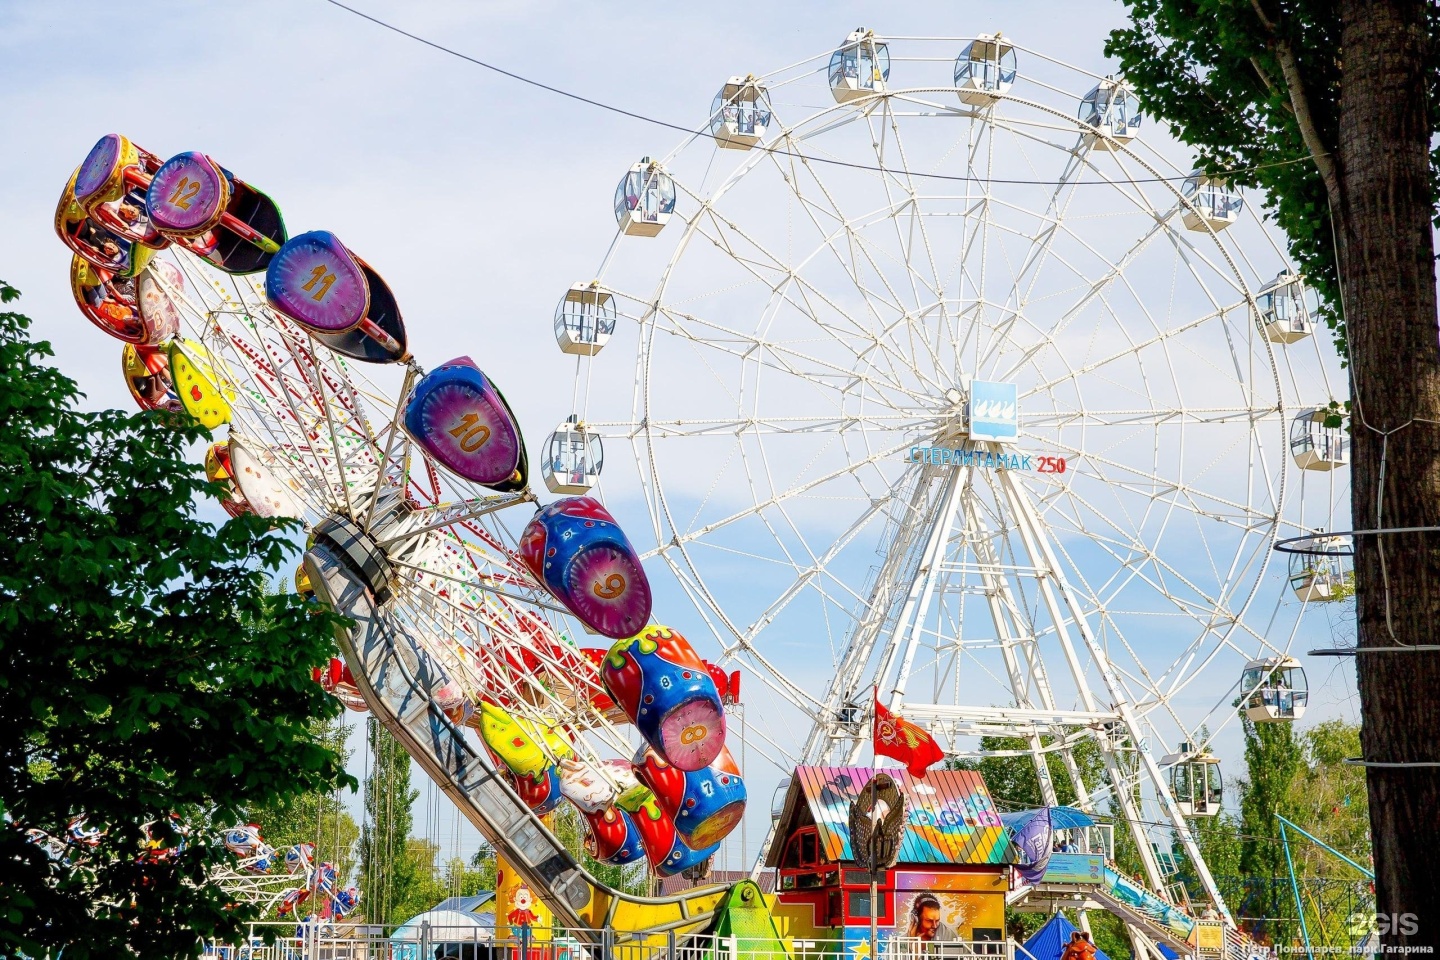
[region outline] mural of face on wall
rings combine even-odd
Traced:
[[[965,925],[971,911],[971,906],[962,895],[947,893],[921,892],[911,898],[903,915],[905,923],[901,936],[927,941],[952,942],[960,939],[957,931]]]

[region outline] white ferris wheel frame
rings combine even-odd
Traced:
[[[1290,458],[1284,455],[1288,360],[1262,336],[1259,340],[1275,402],[1267,407],[1183,407],[1171,410],[1075,410],[1075,417],[1139,424],[1149,415],[1191,417],[1197,422],[1245,421],[1253,432],[1270,422],[1281,454],[1260,468],[1269,484],[1270,510],[1258,515],[1252,503],[1227,503],[1265,526],[1246,569],[1238,554],[1231,568],[1245,579],[1237,597],[1221,595],[1211,601],[1231,616],[1214,619],[1159,679],[1118,672],[1087,618],[1095,613],[1067,577],[1063,551],[1022,483],[1006,470],[993,475],[1015,523],[1026,563],[983,555],[972,572],[985,582],[988,605],[1015,702],[1009,705],[928,703],[903,696],[937,591],[943,593],[944,557],[957,532],[979,545],[984,518],[961,508],[976,468],[914,467],[927,481],[908,486],[915,523],[889,532],[891,547],[856,620],[827,691],[819,697],[792,681],[754,641],[782,607],[873,519],[864,513],[841,533],[827,552],[803,558],[810,564],[750,627],[738,624],[712,589],[692,547],[717,529],[768,509],[784,516],[784,500],[834,478],[825,475],[690,531],[675,519],[655,452],[664,439],[753,431],[777,434],[916,424],[926,419],[920,410],[823,417],[750,414],[744,409],[700,419],[677,418],[652,398],[652,384],[675,374],[653,355],[664,335],[704,345],[707,333],[731,351],[774,349],[759,336],[667,304],[667,290],[692,241],[723,245],[705,226],[718,223],[764,249],[725,213],[720,201],[749,174],[772,164],[802,203],[797,168],[813,172],[828,156],[811,141],[877,114],[894,124],[897,103],[923,117],[966,115],[979,123],[1004,124],[1000,107],[1035,111],[1075,144],[1048,200],[1047,214],[1063,208],[1065,192],[1090,174],[1153,216],[1153,225],[1131,248],[1132,254],[1162,235],[1233,280],[1236,296],[1190,321],[1195,327],[1237,310],[1258,327],[1252,268],[1207,225],[1194,244],[1175,224],[1181,215],[1199,213],[1170,168],[1055,107],[1002,90],[984,108],[933,102],[936,96],[955,97],[954,86],[889,86],[881,93],[824,107],[790,127],[782,123],[712,189],[692,188],[676,174],[675,191],[694,208],[674,215],[683,231],[650,294],[629,293],[604,279],[620,248],[618,230],[592,285],[634,309],[619,312],[638,326],[635,387],[629,419],[591,419],[587,414],[594,373],[605,358],[577,358],[576,402],[590,431],[634,444],[655,543],[646,556],[661,556],[729,658],[744,658],[769,690],[809,717],[813,725],[800,750],[789,754],[771,737],[767,747],[785,759],[812,764],[834,754],[853,764],[863,747],[868,709],[845,711],[873,677],[893,708],[926,724],[956,755],[985,755],[955,748],[957,737],[1012,736],[1025,740],[1031,755],[1045,803],[1057,802],[1045,754],[1059,753],[1080,805],[1088,810],[1108,795],[1131,826],[1151,886],[1164,893],[1167,876],[1147,838],[1149,825],[1173,829],[1213,902],[1230,915],[1152,749],[1147,713],[1163,709],[1180,723],[1160,682],[1189,658],[1192,679],[1227,648],[1250,658],[1258,650],[1284,656],[1295,633],[1277,644],[1243,622],[1265,581],[1271,542],[1290,522],[1283,515]],[[1032,579],[1079,702],[1068,709],[1056,702],[1038,646],[1041,631],[1016,629],[1026,620],[1009,584],[1017,575]],[[911,174],[896,130],[897,159],[886,156],[872,127],[875,172],[885,185],[909,196],[889,209],[892,219],[925,200],[930,181]],[[1109,786],[1085,785],[1071,747],[1087,736],[1099,742],[1107,771]],[[849,219],[828,191],[823,198],[835,220],[813,250],[856,236],[873,210]],[[843,467],[853,471],[902,453],[914,436]],[[1115,177],[1095,161],[1097,139],[1105,153],[1129,165],[1131,178]],[[1139,786],[1150,789],[1163,822],[1151,824],[1141,816]],[[1037,237],[1015,283],[1046,254],[1049,236]],[[1123,275],[1129,253],[1086,295],[1089,300]],[[1169,206],[1158,209],[1139,185],[1148,180],[1166,194]],[[792,83],[804,61],[758,79]],[[661,160],[664,169],[704,136],[690,136]],[[772,257],[794,277],[805,264]],[[976,442],[970,449],[999,453],[1003,446]],[[1265,452],[1251,443],[1248,471]],[[1148,697],[1136,698],[1129,686],[1139,679]],[[1172,490],[1183,491],[1187,482],[1167,477]],[[989,203],[989,183],[977,187]],[[1158,331],[1157,341],[1180,331]],[[1042,56],[1015,44],[1027,56]]]

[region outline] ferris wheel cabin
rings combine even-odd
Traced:
[[[1183,219],[1186,228],[1195,231],[1209,230],[1219,232],[1235,222],[1243,208],[1244,202],[1238,192],[1228,187],[1224,180],[1196,171],[1182,183],[1182,193],[1190,205],[1185,208]]]
[[[586,493],[597,484],[603,467],[603,444],[600,436],[588,430],[585,424],[579,421],[578,415],[572,414],[551,435],[546,446],[542,472],[546,486],[552,493],[572,495]]]
[[[1080,120],[1094,129],[1086,135],[1094,149],[1111,150],[1117,144],[1127,143],[1136,135],[1143,119],[1137,97],[1124,83],[1113,79],[1107,79],[1102,81],[1083,98],[1078,114]]]
[[[563,353],[582,356],[593,356],[599,353],[614,332],[617,314],[614,300],[611,294],[600,289],[598,280],[587,284],[573,284],[557,306],[554,318],[554,332],[558,344]]]
[[[1313,331],[1313,319],[1317,305],[1315,295],[1306,288],[1299,276],[1282,271],[1276,278],[1261,289],[1256,298],[1262,330],[1269,341],[1285,344],[1294,342],[1310,335]]]
[[[674,212],[676,201],[676,188],[673,180],[655,160],[645,157],[633,165],[617,186],[614,198],[615,216],[622,232],[627,235],[652,237],[658,235]]]
[[[872,31],[862,27],[851,33],[842,46],[833,53],[829,63],[829,82],[832,94],[837,103],[845,103],[885,92],[890,70],[890,58],[887,45],[878,39]]]
[[[965,48],[956,60],[954,68],[954,80],[960,100],[966,104],[983,107],[992,104],[1013,85],[1016,75],[1016,54],[1013,46],[998,35],[981,34]]]
[[[1355,576],[1350,561],[1349,540],[1340,536],[1318,536],[1311,539],[1312,551],[1307,553],[1292,553],[1289,562],[1289,582],[1298,599],[1308,602],[1338,602],[1355,594]]]
[[[1348,464],[1349,442],[1343,416],[1324,408],[1302,410],[1292,422],[1290,432],[1290,449],[1295,463],[1302,469],[1328,471]]]
[[[1297,660],[1288,657],[1253,660],[1246,664],[1242,677],[1242,690],[1245,715],[1253,722],[1293,721],[1302,717],[1308,704],[1308,687],[1305,672]]]
[[[772,112],[767,89],[752,76],[742,77],[731,77],[717,94],[713,102],[710,123],[711,134],[719,146],[726,149],[749,150],[760,141],[771,120]]]
[[[1206,751],[1195,752],[1189,743],[1181,743],[1179,753],[1164,759],[1171,764],[1169,785],[1172,796],[1182,815],[1189,817],[1210,817],[1220,814],[1223,797],[1223,780],[1219,759]]]

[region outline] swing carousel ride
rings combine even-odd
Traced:
[[[595,930],[691,929],[713,913],[720,887],[646,899],[608,889],[576,863],[539,818],[566,801],[585,818],[595,859],[695,878],[745,814],[747,782],[732,753],[742,663],[751,677],[745,743],[776,771],[860,760],[877,701],[929,729],[951,757],[1030,756],[1048,806],[1059,803],[1046,755],[1058,754],[1081,812],[1112,811],[1136,841],[1150,891],[1167,896],[1174,863],[1153,842],[1175,837],[1219,914],[1227,908],[1195,845],[1189,819],[1219,812],[1221,778],[1207,742],[1243,711],[1258,722],[1298,719],[1307,704],[1303,670],[1290,652],[1304,606],[1343,596],[1348,571],[1310,555],[1278,585],[1268,568],[1277,536],[1333,530],[1347,452],[1307,293],[1253,210],[1221,177],[1174,163],[1162,130],[1147,141],[1135,96],[1122,81],[1057,62],[1002,36],[888,39],[861,28],[825,54],[775,73],[726,79],[703,129],[625,171],[614,194],[615,235],[595,275],[561,292],[553,334],[575,371],[571,411],[530,460],[518,417],[478,353],[426,366],[410,354],[399,298],[369,261],[328,230],[290,234],[274,199],[202,152],[162,159],[115,133],[101,137],[64,189],[54,225],[72,253],[71,286],[82,314],[122,343],[122,372],[137,404],[226,431],[204,457],[228,512],[299,518],[310,535],[296,587],[350,618],[338,660],[318,678],[350,708],[371,710],[566,927]],[[331,875],[294,849],[302,889],[347,911]],[[253,867],[275,858],[253,828],[236,828],[234,851]],[[1075,756],[1088,740],[1104,759],[1104,783],[1086,782]]]

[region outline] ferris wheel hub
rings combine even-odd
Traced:
[[[369,587],[377,603],[383,605],[393,597],[392,585],[395,580],[395,572],[384,551],[369,534],[348,518],[336,514],[318,521],[313,530],[315,541],[328,547]]]

